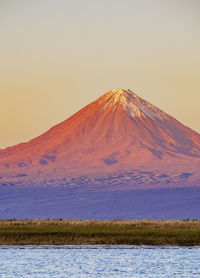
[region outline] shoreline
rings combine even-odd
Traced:
[[[189,246],[179,245],[122,245],[117,245],[115,244],[111,245],[105,244],[99,245],[101,244],[95,244],[91,245],[83,244],[77,245],[79,244],[74,244],[72,245],[0,245],[0,250],[9,249],[53,249],[74,250],[80,250],[78,249],[84,250],[93,249],[91,250],[99,249],[99,250],[103,249],[103,250],[107,249],[111,249],[116,250],[114,249],[123,250],[132,250],[145,249],[149,250],[154,249],[162,249],[166,250],[177,249],[200,249],[200,245]]]

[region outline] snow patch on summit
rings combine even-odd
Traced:
[[[129,89],[114,89],[105,94],[101,99],[101,103],[104,105],[104,109],[112,108],[115,110],[118,104],[122,105],[124,110],[128,113],[130,117],[135,118],[148,117],[154,120],[157,119],[167,119],[167,114],[162,111],[148,102],[139,97]]]

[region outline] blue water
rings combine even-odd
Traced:
[[[29,278],[46,277],[54,277],[58,278],[65,277],[140,277],[148,278],[153,277],[179,277],[192,277],[190,278],[200,277],[200,247],[154,247],[114,246],[60,246],[50,247],[52,246],[28,247],[12,247],[0,246],[0,277],[25,277]]]

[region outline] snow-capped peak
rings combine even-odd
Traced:
[[[148,102],[139,97],[129,89],[113,89],[100,98],[100,101],[103,105],[104,109],[112,108],[115,109],[117,108],[117,104],[121,104],[122,105],[124,110],[130,115],[128,116],[135,118],[148,117],[152,119],[158,118],[161,119],[166,119],[167,115],[162,111]]]

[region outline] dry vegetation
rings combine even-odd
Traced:
[[[200,221],[196,220],[191,221],[187,220],[180,221],[176,220],[165,221],[143,220],[114,220],[110,221],[86,220],[64,220],[60,219],[56,220],[25,220],[0,220],[0,245],[37,245],[42,244],[46,245],[81,244],[123,244],[146,245],[200,245]]]

